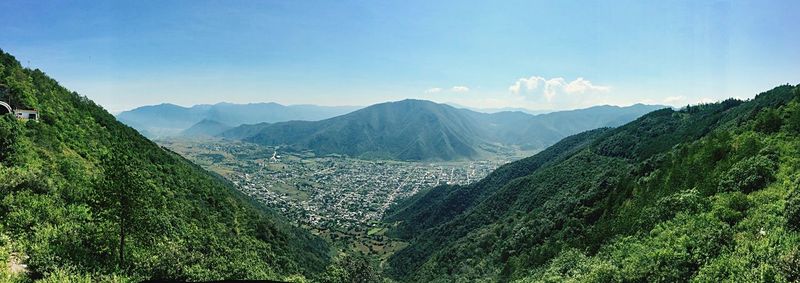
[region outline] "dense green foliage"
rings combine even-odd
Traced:
[[[332,283],[376,283],[385,281],[374,261],[362,255],[354,255],[342,254],[334,260],[333,264],[329,265],[325,272],[321,274],[317,280],[321,282]]]
[[[800,231],[800,187],[796,186],[787,198],[785,209],[785,213],[787,221],[788,227],[794,230]]]
[[[740,161],[733,165],[721,178],[719,186],[719,191],[740,191],[746,193],[758,190],[763,188],[774,179],[774,176],[777,165],[775,161],[761,155],[757,155]]]
[[[766,92],[749,101],[727,100],[719,103],[690,106],[678,111],[667,109],[656,111],[618,128],[600,131],[598,135],[577,135],[536,156],[503,166],[484,180],[471,186],[435,188],[397,205],[385,220],[398,224],[393,234],[409,241],[410,245],[389,259],[388,273],[399,280],[423,282],[477,281],[570,282],[721,282],[788,282],[800,279],[800,228],[800,136],[793,121],[800,110],[798,87],[786,85]]]
[[[283,219],[236,192],[231,184],[151,142],[87,99],[67,90],[40,71],[25,69],[10,55],[0,52],[0,83],[5,89],[0,100],[10,101],[17,107],[37,108],[41,114],[40,122],[18,120],[9,115],[0,116],[0,281],[13,280],[43,279],[47,282],[102,280],[139,280],[157,278],[196,280],[248,278],[282,279],[290,275],[295,277],[312,276],[324,270],[329,259],[327,245],[318,238],[287,224]],[[19,258],[28,264],[28,274],[11,275],[5,263]]]
[[[520,112],[505,112],[486,114],[421,100],[404,100],[395,102],[377,104],[348,114],[317,122],[295,121],[271,124],[244,125],[225,132],[220,136],[270,145],[288,145],[299,150],[312,150],[320,154],[336,153],[365,158],[379,158],[409,160],[445,160],[472,159],[496,155],[500,146],[510,146],[525,149],[542,149],[569,135],[601,127],[616,126],[632,120],[661,106],[636,105],[628,107],[600,106],[580,110],[559,112],[534,116]]]

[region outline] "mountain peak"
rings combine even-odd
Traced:
[[[231,126],[212,119],[206,118],[197,123],[191,127],[181,132],[181,136],[188,137],[212,137],[232,128]]]
[[[284,145],[299,149],[311,150],[321,154],[338,153],[356,157],[410,160],[446,160],[475,159],[490,154],[487,149],[500,147],[530,150],[542,149],[566,136],[590,129],[620,125],[647,113],[650,109],[621,109],[617,111],[599,111],[593,108],[535,116],[521,112],[503,112],[487,114],[420,99],[407,99],[376,104],[348,114],[316,122],[290,122],[241,126],[222,133],[223,137],[243,140],[268,145]]]
[[[375,106],[385,106],[389,105],[406,106],[430,106],[439,105],[444,106],[444,104],[440,104],[432,101],[419,99],[412,99],[408,98],[410,99],[405,99],[397,101],[393,101],[372,105]]]

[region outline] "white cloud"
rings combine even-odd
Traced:
[[[595,85],[590,81],[580,77],[572,81],[568,82],[563,78],[559,77],[548,79],[538,76],[534,76],[527,78],[520,78],[507,89],[513,94],[530,93],[541,93],[547,102],[553,101],[558,96],[562,94],[581,94],[589,92],[594,93],[604,93],[610,91],[610,87],[606,86]]]
[[[564,86],[564,90],[568,93],[583,93],[588,91],[605,92],[609,91],[611,87],[605,86],[600,86],[594,85],[589,81],[581,77],[580,77],[575,80],[571,82]]]
[[[464,86],[453,86],[451,89],[451,91],[456,92],[468,92],[470,89],[468,87]]]
[[[513,85],[509,87],[509,91],[516,94],[520,93],[522,91],[530,91],[538,88],[539,85],[545,83],[546,79],[539,77],[534,76],[529,78],[521,78],[516,81]]]
[[[442,91],[442,88],[435,87],[433,88],[432,88],[425,90],[425,93],[438,93]]]
[[[558,77],[560,78],[555,78],[547,80],[544,85],[543,93],[547,101],[552,101],[560,90],[563,90],[565,85],[565,79]]]

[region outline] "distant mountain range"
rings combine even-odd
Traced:
[[[214,121],[223,125],[236,126],[244,124],[251,124],[265,122],[278,122],[296,120],[316,121],[341,115],[361,108],[354,106],[283,105],[276,103],[261,103],[243,104],[219,103],[212,105],[198,105],[190,107],[184,107],[172,104],[164,104],[140,107],[129,111],[125,111],[117,115],[118,120],[136,129],[144,135],[150,138],[170,137],[180,135],[189,128],[203,121]]]
[[[319,154],[337,153],[362,158],[383,158],[405,160],[448,160],[473,159],[497,153],[500,148],[510,146],[529,150],[542,149],[569,135],[596,128],[617,126],[631,121],[644,114],[665,107],[639,104],[627,107],[599,106],[585,109],[536,115],[519,112],[482,113],[422,100],[404,100],[373,105],[347,114],[319,121],[293,121],[244,125],[222,132],[219,136],[231,139],[237,139],[267,145],[284,145],[297,150],[311,150]]]
[[[471,110],[476,112],[487,113],[509,112],[521,112],[533,115],[546,114],[546,113],[555,112],[551,110],[533,110],[525,108],[517,107],[511,107],[489,108],[479,108],[466,106],[455,103],[447,102],[449,103],[443,103],[452,106],[456,108],[461,108]]]

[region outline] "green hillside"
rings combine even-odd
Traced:
[[[791,282],[800,279],[800,143],[800,88],[786,85],[761,94],[751,101],[728,100],[720,103],[693,106],[677,111],[667,109],[656,111],[616,129],[604,129],[571,137],[536,156],[503,166],[481,182],[465,187],[441,187],[430,190],[394,207],[385,220],[399,225],[391,233],[411,242],[409,246],[391,257],[387,271],[401,281],[430,282],[474,281],[571,282]]]
[[[41,121],[20,121],[9,115],[0,116],[0,263],[0,281],[27,281],[31,279],[47,279],[53,281],[176,279],[190,280],[234,279],[241,278],[284,279],[288,276],[311,276],[325,269],[330,260],[326,244],[315,236],[290,226],[279,216],[257,205],[235,191],[231,184],[144,138],[133,129],[119,123],[114,117],[88,99],[64,88],[41,71],[25,69],[10,55],[0,51],[0,101],[10,101],[15,107],[39,109]],[[9,262],[28,266],[17,265],[28,272],[16,273],[6,267]]]
[[[482,150],[477,146],[484,143],[483,136],[472,120],[453,107],[420,100],[403,100],[405,101],[378,104],[341,116],[317,122],[297,121],[269,124],[245,125],[223,133],[224,137],[242,139],[253,142],[271,145],[290,145],[298,149],[310,149],[321,154],[337,153],[358,157],[409,160],[425,160],[429,159],[450,160],[478,157]]]

